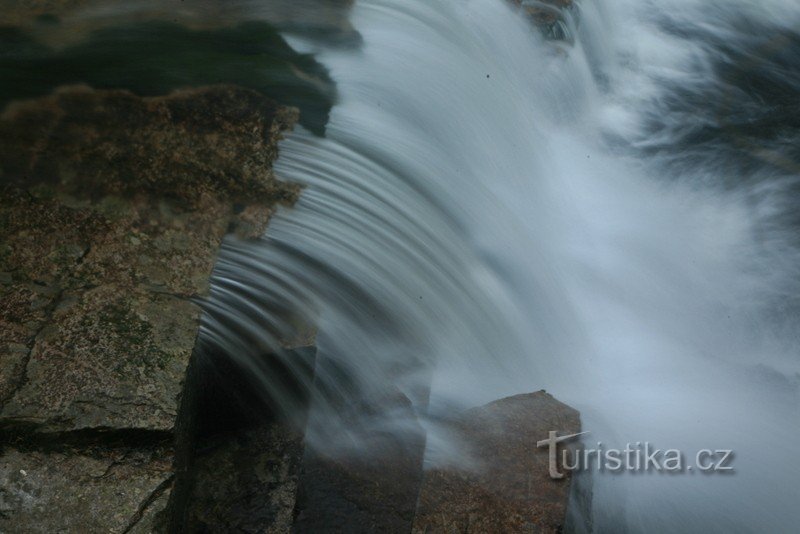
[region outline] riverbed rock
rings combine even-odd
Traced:
[[[580,432],[579,413],[542,391],[499,400],[463,413],[451,424],[452,444],[460,450],[461,463],[435,466],[425,471],[412,532],[417,533],[444,532],[476,533],[495,532],[561,532],[566,520],[570,489],[570,474],[565,470],[565,478],[557,480],[549,477],[548,448],[537,448],[537,441],[548,439],[549,431],[558,431],[560,436]]]

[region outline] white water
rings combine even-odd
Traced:
[[[297,206],[272,220],[266,247],[231,248],[218,276],[236,278],[247,263],[264,285],[251,293],[299,305],[317,323],[319,351],[375,390],[393,382],[410,396],[434,374],[429,410],[433,414],[542,388],[581,411],[589,447],[601,440],[606,448],[641,441],[685,451],[690,465],[698,449],[734,449],[735,474],[595,474],[592,516],[596,531],[793,532],[800,519],[797,503],[798,373],[796,318],[789,303],[796,293],[797,251],[789,244],[794,230],[781,224],[784,186],[797,176],[768,169],[757,183],[707,153],[692,165],[674,166],[682,156],[677,133],[702,114],[661,115],[675,85],[699,89],[719,85],[710,66],[714,50],[701,41],[669,35],[658,23],[666,17],[729,41],[739,38],[725,20],[737,12],[768,27],[798,28],[800,6],[787,1],[751,2],[584,0],[575,46],[560,48],[542,41],[531,25],[500,0],[358,0],[351,22],[365,39],[360,49],[325,49],[299,40],[293,45],[315,51],[330,70],[341,94],[324,140],[299,131],[283,142],[276,170],[281,177],[309,185]],[[348,435],[333,413],[326,413],[326,440]],[[429,439],[429,460],[448,455],[444,443]],[[252,330],[278,318],[250,311]],[[654,134],[645,127],[655,116],[666,126]],[[646,149],[654,143],[674,149],[655,154]],[[715,187],[732,181],[741,187]]]

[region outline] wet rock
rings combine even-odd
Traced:
[[[566,21],[567,13],[573,16],[577,13],[574,0],[509,0],[514,4],[519,7],[531,21],[543,34],[545,38],[560,41],[571,39]]]
[[[253,237],[261,234],[276,202],[291,203],[299,189],[277,181],[271,171],[278,137],[296,120],[296,111],[280,107],[254,91],[223,86],[177,92],[165,97],[141,98],[125,91],[97,91],[84,87],[65,88],[46,98],[14,104],[0,116],[0,243],[0,269],[12,282],[0,285],[0,351],[6,356],[0,365],[0,427],[20,427],[41,432],[63,432],[92,428],[170,430],[174,427],[183,380],[197,334],[200,311],[195,299],[206,294],[214,260],[224,234],[238,227],[240,213],[248,213],[241,232]]]
[[[452,423],[453,442],[463,447],[462,455],[465,460],[460,466],[438,466],[426,470],[413,526],[414,533],[439,532],[561,532],[566,518],[570,487],[570,475],[566,471],[564,479],[554,480],[549,475],[548,448],[537,448],[537,441],[547,439],[550,431],[558,431],[560,436],[580,432],[579,413],[558,401],[543,391],[506,398],[465,412]]]
[[[199,302],[208,292],[211,272],[224,236],[247,240],[262,235],[276,204],[292,204],[300,188],[278,181],[272,172],[279,137],[298,120],[298,109],[277,105],[269,96],[304,109],[304,126],[321,134],[333,99],[332,81],[311,56],[295,53],[262,15],[250,17],[252,3],[222,2],[131,4],[85,0],[15,0],[1,12],[0,113],[0,442],[14,443],[0,454],[0,532],[163,532],[170,527],[177,481],[174,438],[181,444],[192,438],[178,419],[191,392],[185,389],[200,322]],[[236,433],[207,438],[197,464],[192,529],[224,530],[228,527],[285,530],[292,518],[302,446],[300,434],[275,424],[258,423]],[[205,86],[219,81],[239,84]]]
[[[64,298],[76,297],[70,302],[60,301],[62,307],[54,311],[45,327],[36,336],[25,370],[25,382],[5,405],[0,416],[3,423],[35,425],[38,431],[50,432],[102,427],[170,430],[174,424],[185,370],[197,330],[198,310],[196,305],[185,299],[154,293],[125,294],[119,286],[104,285],[81,293],[64,294]]]
[[[297,120],[297,110],[281,107],[255,91],[225,85],[176,92],[164,97],[142,98],[125,91],[99,91],[84,87],[66,87],[43,99],[13,103],[0,116],[0,413],[0,442],[13,444],[0,454],[0,532],[161,532],[168,523],[167,508],[174,479],[173,453],[177,416],[201,318],[198,300],[207,294],[213,265],[223,237],[233,230],[244,239],[261,235],[276,203],[291,203],[299,189],[277,181],[271,170],[279,137]]]
[[[314,447],[307,447],[303,460],[294,527],[296,533],[333,532],[408,532],[411,528],[422,476],[422,464],[425,446],[425,434],[418,422],[411,401],[399,391],[377,398],[367,398],[361,409],[352,415],[350,423],[343,430],[339,440],[322,443],[320,439],[312,440]]]
[[[11,533],[48,533],[120,532],[149,533],[159,530],[172,479],[170,456],[159,450],[107,450],[78,453],[74,451],[42,452],[6,448],[0,456],[0,531]]]
[[[201,319],[198,300],[208,293],[210,276],[223,236],[234,230],[244,239],[261,235],[276,203],[291,203],[299,189],[277,181],[271,170],[279,137],[297,120],[297,110],[280,107],[257,92],[227,85],[180,91],[165,97],[142,98],[125,91],[99,91],[84,87],[68,87],[42,99],[13,103],[0,116],[0,400],[0,441],[14,444],[0,454],[0,532],[161,532],[168,524],[167,508],[174,479],[173,452],[179,406]]]
[[[69,209],[93,208],[81,216],[104,216],[112,222],[115,217],[128,218],[139,208],[143,196],[149,209],[131,230],[157,230],[164,225],[183,231],[189,226],[189,212],[212,209],[220,202],[269,207],[277,201],[293,202],[299,189],[275,180],[270,166],[277,154],[276,139],[298,119],[296,110],[281,107],[255,91],[229,86],[182,90],[165,97],[142,98],[124,90],[101,91],[81,86],[61,88],[48,98],[13,103],[0,117],[0,177],[2,183],[26,189],[36,198],[55,201]]]
[[[205,440],[194,465],[194,487],[185,531],[198,533],[233,532],[251,533],[274,532],[290,532],[297,493],[298,475],[303,449],[302,435],[282,424],[273,423],[263,425],[237,433]]]
[[[186,385],[180,418],[181,429],[176,460],[177,476],[170,506],[170,532],[289,532],[296,502],[299,470],[304,448],[302,419],[308,399],[308,387],[312,381],[316,348],[312,346],[287,347],[280,355],[270,354],[252,358],[250,366],[241,366],[230,355],[205,352],[208,347],[201,343],[193,361],[189,380]],[[271,378],[287,387],[280,399],[274,398],[254,370],[259,364]],[[303,411],[293,418],[286,417],[286,403],[294,399],[295,410]],[[291,360],[291,371],[286,365]]]

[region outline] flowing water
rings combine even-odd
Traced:
[[[800,112],[800,5],[791,0],[660,0],[585,0],[565,19],[568,41],[546,41],[513,7],[500,0],[358,0],[350,20],[363,39],[358,47],[334,47],[290,37],[295,49],[315,52],[337,84],[339,96],[324,138],[299,130],[282,142],[276,171],[282,178],[307,185],[299,204],[275,217],[262,244],[229,243],[217,269],[214,299],[205,334],[253,367],[251,352],[275,349],[288,329],[286,309],[316,326],[320,359],[334,363],[318,379],[325,383],[329,405],[318,403],[312,441],[354,445],[340,406],[352,391],[385,394],[390,383],[412,398],[429,423],[427,462],[447,461],[451,445],[437,437],[436,416],[512,394],[544,389],[581,411],[587,446],[619,447],[648,440],[654,447],[682,449],[692,464],[697,449],[733,449],[733,473],[594,473],[591,518],[596,531],[793,532],[800,518],[797,502],[799,417],[797,219],[791,208],[797,195]],[[219,319],[234,308],[236,335]],[[402,425],[387,414],[379,424]],[[278,387],[262,372],[266,389]],[[276,398],[290,410],[288,395]]]

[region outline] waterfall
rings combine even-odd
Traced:
[[[498,0],[358,0],[351,19],[364,40],[357,48],[333,47],[298,38],[289,41],[295,48],[316,53],[336,81],[339,96],[324,138],[299,129],[281,144],[276,174],[306,187],[297,205],[276,215],[260,244],[229,242],[218,266],[206,336],[261,374],[267,389],[278,387],[250,359],[254,351],[279,350],[287,309],[316,326],[319,354],[336,365],[322,379],[331,397],[396,386],[427,416],[429,437],[436,436],[436,415],[513,394],[544,389],[581,411],[587,444],[611,447],[646,441],[660,448],[734,450],[734,472],[727,474],[594,473],[592,519],[597,532],[643,531],[792,532],[800,518],[795,489],[800,471],[792,455],[798,439],[798,254],[791,202],[797,183],[798,108],[788,95],[800,88],[798,64],[800,7],[787,1],[583,0],[566,20],[573,38],[560,43],[544,39],[511,4]],[[309,438],[319,444],[352,443],[338,403],[331,402]],[[427,461],[448,457],[448,443],[429,438]]]

